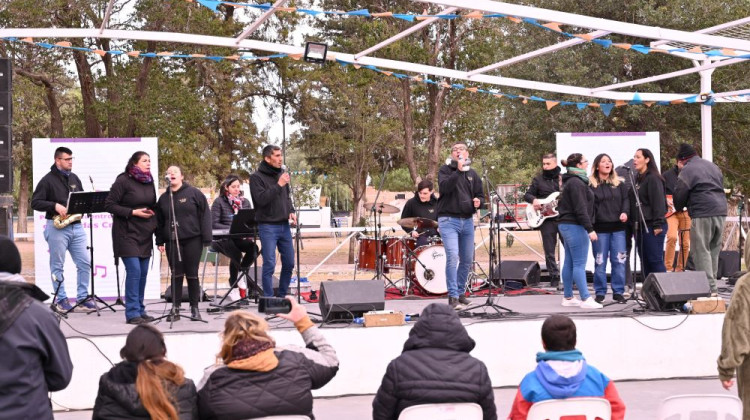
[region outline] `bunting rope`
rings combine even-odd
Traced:
[[[421,21],[432,18],[437,18],[445,20],[464,19],[483,19],[502,18],[507,19],[517,24],[525,23],[570,38],[577,38],[607,48],[613,47],[625,50],[631,50],[644,54],[654,53],[673,54],[687,54],[699,56],[694,58],[711,57],[736,58],[750,59],[750,53],[741,54],[735,50],[727,48],[721,49],[712,49],[705,52],[699,45],[689,49],[681,48],[670,48],[650,47],[639,44],[617,43],[607,38],[595,38],[589,34],[576,34],[563,31],[560,27],[561,23],[551,22],[543,24],[533,18],[524,18],[497,13],[484,14],[478,11],[462,14],[426,14],[386,12],[372,13],[367,9],[347,11],[331,11],[307,9],[294,7],[279,7],[274,10],[281,12],[305,14],[313,17],[328,16],[352,16],[368,18],[391,18],[403,20],[409,22]],[[223,4],[237,8],[252,8],[264,11],[272,10],[273,6],[269,3],[257,4],[210,0],[184,0],[188,2],[195,2],[217,13],[219,5]]]
[[[614,102],[591,102],[557,101],[535,96],[516,95],[495,90],[488,90],[477,87],[470,87],[457,83],[450,84],[445,81],[437,81],[418,75],[410,76],[405,74],[384,70],[372,65],[363,65],[338,59],[334,60],[343,67],[351,66],[357,69],[364,68],[384,75],[401,79],[407,79],[417,82],[435,85],[451,89],[491,95],[497,98],[517,99],[528,105],[529,101],[538,102],[544,102],[548,111],[557,106],[575,106],[579,111],[588,108],[599,108],[607,117],[615,107],[631,105],[643,105],[650,107],[654,105],[663,106],[700,102],[702,94],[691,95],[684,98],[670,101],[643,101],[637,91],[631,100],[618,100]],[[23,38],[5,37],[0,40],[26,44],[48,49],[58,48],[81,51],[102,56],[108,54],[119,56],[124,55],[130,57],[179,58],[186,59],[193,58],[217,61],[230,60],[236,62],[244,60],[256,60],[265,61],[287,57],[297,60],[301,59],[302,54],[275,54],[267,56],[256,56],[249,54],[222,56],[213,56],[201,54],[183,54],[172,52],[150,52],[94,49],[85,47],[75,47],[68,41],[61,41],[53,44],[35,41],[31,38]],[[703,104],[713,106],[715,102],[711,91]]]

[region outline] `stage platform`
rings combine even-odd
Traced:
[[[461,319],[477,345],[471,355],[485,361],[494,387],[515,387],[523,376],[535,366],[535,355],[541,348],[540,328],[545,317],[554,313],[565,313],[574,318],[578,328],[578,346],[589,361],[615,380],[646,380],[668,378],[715,377],[723,314],[693,315],[645,311],[634,301],[594,310],[561,307],[562,294],[553,289],[544,289],[542,294],[494,297],[493,302],[510,309],[513,313],[480,307]],[[60,325],[67,338],[74,365],[73,379],[68,389],[51,394],[55,407],[81,410],[93,407],[100,375],[120,360],[119,352],[131,327],[125,323],[124,308],[118,305],[116,314],[107,309],[98,314],[71,313]],[[313,394],[317,397],[372,394],[376,392],[389,361],[398,356],[413,322],[403,326],[370,328],[347,322],[319,324],[327,338],[337,351],[340,361],[340,371],[330,383]],[[201,314],[208,324],[184,319],[170,326],[165,319],[155,325],[165,333],[169,359],[183,366],[187,376],[198,383],[205,368],[214,363],[219,347],[219,334],[228,313],[206,313],[209,303],[201,303]],[[385,301],[385,309],[416,315],[431,302],[448,302],[445,298],[435,299],[405,298]],[[271,318],[272,334],[279,344],[303,344],[300,336],[287,321]],[[159,316],[168,312],[172,305],[162,301],[146,302],[149,315]],[[319,313],[318,304],[304,304],[310,313]],[[486,303],[487,297],[472,297],[472,303]],[[256,305],[250,305],[247,310],[256,312]],[[731,291],[722,287],[726,299]],[[610,294],[605,303],[611,302]]]

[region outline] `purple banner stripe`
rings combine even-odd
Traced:
[[[607,137],[624,136],[622,137],[631,136],[643,136],[647,134],[644,132],[607,132],[603,133],[571,133],[571,137]]]
[[[51,138],[51,143],[64,143],[68,142],[77,143],[83,143],[106,142],[141,142],[141,138]]]

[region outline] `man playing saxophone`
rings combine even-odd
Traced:
[[[82,184],[79,178],[72,172],[73,160],[72,151],[65,147],[58,147],[54,154],[54,162],[49,173],[42,178],[37,185],[32,196],[31,205],[34,210],[44,212],[47,222],[44,232],[44,237],[48,244],[50,257],[50,271],[52,278],[53,292],[58,289],[58,281],[60,284],[56,304],[59,309],[65,311],[72,309],[65,290],[63,269],[67,250],[71,255],[77,269],[77,298],[79,302],[87,297],[88,292],[87,288],[90,277],[90,258],[87,248],[87,240],[85,231],[80,222],[80,215],[69,215],[66,208],[69,193],[83,191]],[[84,311],[96,310],[94,303],[89,300],[77,307]]]

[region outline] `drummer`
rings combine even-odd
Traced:
[[[434,195],[434,184],[429,180],[421,180],[417,186],[417,190],[415,196],[407,201],[403,209],[401,216],[402,219],[415,217],[419,218],[428,219],[437,222],[437,199]],[[426,245],[435,238],[440,238],[435,223],[435,227],[428,227],[418,223],[416,227],[412,228],[403,226],[403,228],[411,237],[416,238],[418,247]]]

